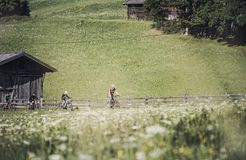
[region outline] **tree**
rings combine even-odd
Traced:
[[[237,40],[246,42],[246,1],[244,0],[223,0],[225,1],[224,6],[224,12],[222,12],[222,16],[223,20],[221,22],[221,30],[224,31],[222,34],[224,37],[228,37],[227,34],[228,32],[230,35],[231,36],[235,36]]]
[[[149,17],[153,19],[153,20],[156,24],[155,23],[155,27],[159,28],[163,26],[164,22],[166,21],[165,18],[167,15],[167,6],[168,8],[167,1],[169,0],[147,0],[144,5],[148,14]]]
[[[29,4],[27,0],[0,0],[0,17],[6,16],[17,15],[25,16],[29,16],[30,14]]]
[[[149,18],[153,19],[154,23],[154,27],[155,27],[164,31],[164,32],[171,33],[176,33],[180,31],[179,25],[178,21],[173,20],[173,21],[168,20],[168,16],[170,12],[170,8],[174,6],[176,6],[176,0],[146,0],[144,4],[146,10]]]
[[[194,36],[198,36],[212,38],[222,38],[224,39],[233,38],[233,37],[241,41],[246,41],[246,0],[172,0],[146,0],[145,4],[146,6],[146,10],[150,15],[155,23],[155,27],[160,28],[166,30],[178,30],[176,29],[184,30],[185,28],[189,28],[189,33]],[[165,17],[166,17],[168,12],[167,7],[175,6],[178,11],[178,19],[173,22],[168,21]]]

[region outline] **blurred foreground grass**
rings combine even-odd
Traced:
[[[146,108],[118,109],[98,109],[82,108],[76,111],[69,111],[49,109],[38,111],[34,111],[0,112],[0,152],[1,150],[0,159],[6,159],[10,160],[19,159],[48,159],[52,160],[75,159],[91,160],[95,159],[102,160],[124,159],[149,160],[166,159],[170,160],[179,159],[189,160],[206,159],[210,160],[221,159],[244,160],[246,152],[245,130],[246,114],[245,104],[233,104],[225,102],[217,105],[211,104],[199,104],[188,107],[181,105],[174,107],[158,107],[150,106]]]

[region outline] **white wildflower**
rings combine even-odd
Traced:
[[[66,115],[70,114],[70,112],[64,112],[64,115]]]
[[[20,130],[22,128],[19,126],[15,126],[14,129],[16,130]]]
[[[56,138],[62,142],[66,142],[68,139],[68,137],[66,136],[59,136]]]
[[[52,126],[59,126],[57,125],[61,123],[65,120],[62,119],[59,119],[59,120],[54,121],[49,124]]]
[[[34,132],[32,133],[37,132],[39,131],[37,129],[33,127],[34,128],[30,128],[30,132]]]
[[[62,151],[66,151],[67,147],[66,144],[62,143],[64,144],[60,144],[58,147],[58,149]]]
[[[58,154],[54,154],[49,156],[49,160],[62,160],[62,156]]]
[[[159,158],[165,151],[165,150],[158,148],[154,150],[149,153],[149,156],[152,158]]]
[[[128,142],[132,142],[136,141],[136,138],[133,136],[129,136],[128,138]]]
[[[206,129],[208,131],[212,131],[213,130],[213,126],[212,125],[208,125]]]
[[[221,154],[222,153],[226,153],[226,149],[224,147],[220,149]]]
[[[226,153],[226,149],[224,147],[220,149],[220,154],[221,152],[220,157],[222,160],[229,158],[228,157]]]
[[[110,138],[110,143],[113,144],[120,142],[120,139],[118,138],[112,138],[111,140]]]
[[[210,135],[210,140],[214,140],[215,138],[215,136],[214,135]]]
[[[37,156],[33,153],[32,152],[28,152],[28,158],[26,159],[35,160],[41,160],[41,158]]]
[[[162,122],[162,123],[166,125],[172,125],[172,122],[168,120],[164,120],[166,119],[160,121]]]
[[[93,160],[93,157],[90,155],[84,154],[80,154],[79,159],[80,160]]]
[[[106,131],[102,134],[104,134],[104,136],[109,136],[113,134],[111,131]]]
[[[44,140],[47,141],[51,141],[53,139],[50,137],[45,137]]]
[[[8,127],[10,125],[6,124],[0,124],[0,128]]]
[[[144,152],[140,151],[136,153],[136,160],[146,160],[146,157]]]
[[[30,145],[30,142],[29,142],[25,140],[23,140],[23,143],[26,145]]]
[[[155,125],[147,127],[146,126],[145,132],[146,130],[146,134],[150,137],[152,137],[158,134],[161,135],[165,135],[167,131],[166,128],[163,127],[159,125]]]
[[[133,131],[134,130],[137,130],[141,128],[141,126],[136,125],[132,126]]]

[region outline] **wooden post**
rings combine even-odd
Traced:
[[[167,99],[166,96],[163,100],[164,103],[167,103]]]
[[[189,34],[189,28],[187,27],[186,26],[185,33],[184,35],[188,36]]]
[[[58,103],[57,104],[57,100],[58,99],[54,98],[54,105],[55,107]]]
[[[149,98],[145,97],[145,105],[148,105],[149,101],[148,103],[148,99]]]
[[[91,107],[90,100],[88,100],[88,106]]]
[[[40,108],[44,107],[43,106],[43,97],[41,97],[40,100]]]
[[[129,96],[128,98],[127,101],[128,99],[127,106],[132,106],[131,99]],[[134,105],[134,107],[135,107],[135,106]]]
[[[186,95],[185,97],[185,103],[189,102],[188,101],[188,99]]]

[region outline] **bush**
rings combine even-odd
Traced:
[[[148,15],[152,18],[157,28],[163,28],[164,32],[171,33],[176,33],[178,29],[181,31],[185,29],[185,28],[189,28],[189,34],[190,34],[196,37],[219,38],[228,39],[234,39],[242,42],[246,42],[246,8],[245,10],[246,4],[245,0],[233,0],[235,1],[227,0],[223,0],[219,1],[213,0],[208,0],[204,1],[198,0],[146,0],[145,5],[146,11]],[[175,7],[178,12],[178,17],[179,25],[174,22],[170,22],[167,20],[168,10],[169,7]]]
[[[25,16],[29,16],[30,14],[29,4],[27,0],[0,0],[0,17],[16,15]]]
[[[220,155],[218,154],[223,145],[222,146],[223,138],[223,133],[219,127],[218,126],[216,120],[215,120],[211,118],[211,114],[207,110],[203,110],[201,114],[197,114],[195,117],[190,119],[186,117],[180,120],[179,122],[174,129],[174,133],[172,139],[172,143],[173,147],[179,148],[182,147],[189,147],[194,148],[194,151],[195,155],[201,154],[204,150],[205,148],[209,148],[214,151],[216,152],[213,154],[214,158],[218,158]]]
[[[166,33],[184,33],[184,29],[182,29],[180,22],[181,21],[175,20],[168,20],[170,21],[166,21],[162,28],[163,32]]]

